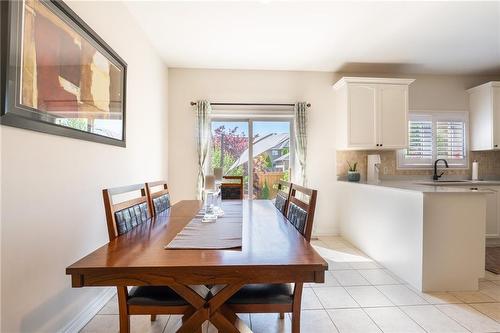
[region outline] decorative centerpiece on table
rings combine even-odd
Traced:
[[[224,212],[221,207],[221,192],[220,188],[222,177],[222,170],[214,170],[215,175],[205,175],[204,192],[205,196],[204,201],[204,210],[205,212],[203,217],[202,222],[216,222],[217,218],[223,216]]]
[[[216,201],[214,204],[215,213],[219,216],[220,216],[224,215],[224,211],[222,209],[222,190],[223,172],[223,168],[219,167],[214,167],[213,170],[214,175],[215,179],[215,183]]]
[[[202,222],[216,222],[217,218],[217,215],[214,208],[216,200],[215,179],[214,175],[205,175],[204,192],[205,196],[204,201],[204,214]]]
[[[355,162],[351,164],[348,160],[347,162],[348,166],[348,173],[347,175],[348,181],[355,182],[361,181],[360,180],[360,174],[358,170],[357,171],[358,162]]]

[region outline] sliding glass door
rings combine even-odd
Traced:
[[[290,180],[290,121],[253,121],[253,164],[253,198],[258,199],[274,199],[277,193],[279,180]]]
[[[290,171],[293,160],[293,149],[291,137],[291,119],[274,119],[270,120],[254,119],[236,120],[212,119],[212,142],[211,159],[212,167],[222,167],[225,175],[234,175],[243,176],[245,198],[258,199],[272,199],[276,196],[279,179],[290,180]]]

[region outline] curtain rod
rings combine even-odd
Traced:
[[[211,105],[218,106],[285,106],[292,107],[296,105],[294,104],[289,104],[283,103],[285,104],[275,103],[211,103]],[[195,102],[190,102],[191,106],[194,106],[198,104]],[[309,107],[312,105],[309,103],[305,106]]]

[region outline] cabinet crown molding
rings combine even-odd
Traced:
[[[471,93],[477,90],[488,87],[500,87],[500,81],[491,81],[486,83],[485,83],[471,88],[467,90],[465,90],[469,93]]]
[[[333,89],[338,89],[346,84],[351,83],[357,83],[386,84],[409,85],[415,81],[415,79],[399,78],[387,78],[365,77],[343,77],[333,85]]]

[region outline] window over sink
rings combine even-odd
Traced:
[[[468,168],[467,146],[468,134],[468,112],[410,112],[408,124],[408,148],[397,151],[398,168],[405,169],[428,169],[433,167],[433,162],[437,159],[447,159],[450,168]]]

